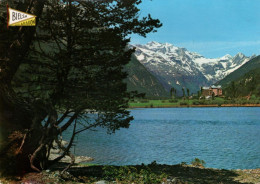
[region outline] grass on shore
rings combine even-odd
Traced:
[[[157,164],[155,161],[150,164],[146,165],[124,166],[115,166],[87,165],[80,167],[74,167],[63,174],[61,174],[61,168],[44,171],[40,173],[30,173],[19,179],[6,179],[0,178],[0,183],[11,183],[15,184],[22,183],[37,183],[41,184],[50,183],[62,183],[66,184],[85,183],[95,183],[102,180],[108,181],[105,183],[130,184],[160,184],[164,182],[166,184],[203,184],[201,183],[210,184],[255,184],[260,182],[260,169],[246,170],[230,170],[218,169],[204,168],[200,166],[188,165],[184,163],[176,165],[167,165]]]
[[[236,105],[240,105],[242,106],[248,104],[254,104],[259,105],[260,103],[260,98],[252,99],[248,100],[244,99],[238,99],[228,100],[223,98],[217,97],[214,100],[210,99],[211,100],[199,99],[177,99],[159,100],[139,99],[134,100],[129,102],[129,107],[132,108],[139,108],[137,107],[148,108],[167,107],[173,107],[192,106],[219,106]]]

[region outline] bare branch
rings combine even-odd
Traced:
[[[101,124],[103,122],[98,122],[82,129],[75,132],[75,134],[78,134],[84,131],[97,126]]]
[[[63,154],[50,162],[50,166],[51,165],[61,160],[64,156],[68,155],[70,156],[72,160],[71,164],[74,164],[75,160],[75,157],[70,155],[69,151],[71,147],[74,140],[76,133],[75,135],[76,127],[76,120],[75,122],[73,132],[69,143],[67,147],[65,148],[58,139],[55,139],[55,141],[60,149],[63,150]]]
[[[25,142],[25,140],[27,136],[27,133],[29,132],[25,133],[24,137],[23,138],[22,142],[19,148],[16,153],[16,155],[19,154]]]
[[[75,112],[73,116],[68,120],[66,124],[65,124],[60,128],[60,132],[62,132],[66,130],[73,122],[77,117],[79,114],[78,112]]]
[[[43,148],[44,144],[42,143],[34,152],[31,156],[30,159],[30,165],[32,169],[38,172],[40,172],[40,170],[33,164],[35,163],[33,163],[39,151]]]
[[[72,112],[67,109],[63,115],[62,114],[62,118],[61,116],[58,121],[57,120],[56,125],[59,125],[62,121],[63,123],[63,120],[67,117],[69,113],[70,113]]]

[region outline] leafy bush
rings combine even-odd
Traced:
[[[177,103],[179,101],[176,99],[172,99],[168,101],[171,103]]]
[[[195,100],[191,103],[194,105],[204,105],[208,103],[204,100]]]
[[[250,99],[252,100],[256,100],[258,98],[254,95],[252,95]]]
[[[224,104],[229,104],[229,102],[230,101],[226,100],[225,99]]]
[[[108,180],[109,181],[116,181],[117,183],[124,184],[134,183],[147,184],[158,184],[163,182],[166,181],[167,177],[168,176],[164,173],[157,174],[157,173],[152,172],[152,170],[147,166],[141,166],[143,167],[139,170],[136,168],[132,166],[124,166],[118,167],[110,166],[106,166],[103,168],[104,174],[104,179]]]
[[[218,104],[216,105],[220,106],[224,103],[223,100],[219,99],[216,98],[216,99],[211,102],[214,104]]]
[[[246,100],[242,100],[241,103],[243,105],[247,104],[248,102]]]
[[[234,99],[233,99],[229,102],[232,104],[237,104],[237,101]]]
[[[187,166],[188,165],[187,162],[181,162],[180,165],[183,166]]]
[[[198,100],[195,100],[191,103],[194,105],[199,105],[200,104]]]
[[[188,105],[188,103],[186,102],[180,102],[180,105]]]
[[[204,168],[206,163],[204,160],[200,160],[199,158],[196,158],[191,162],[192,166],[199,167],[200,167]]]
[[[155,159],[154,161],[147,165],[150,167],[151,166],[157,166],[158,165]]]

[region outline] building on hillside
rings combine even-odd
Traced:
[[[212,96],[214,93],[214,96],[222,96],[222,88],[219,84],[218,86],[213,85],[209,87],[202,87],[201,95],[206,97],[207,96]]]
[[[215,96],[222,96],[222,89],[221,85],[215,86],[216,85],[212,85],[211,88]]]

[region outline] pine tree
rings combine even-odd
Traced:
[[[174,98],[176,95],[176,90],[173,86],[173,88],[171,88],[170,93],[171,98]]]
[[[185,97],[185,89],[183,88],[182,87],[183,97]]]
[[[187,91],[188,98],[190,96],[190,92],[189,88],[186,89]]]
[[[198,90],[197,93],[198,98],[200,98],[201,94],[200,90],[199,92]]]
[[[13,28],[8,30],[0,30],[0,37],[5,39],[6,44],[1,44],[0,63],[0,125],[2,141],[0,147],[0,166],[2,170],[6,169],[6,162],[11,167],[16,166],[16,171],[20,172],[32,169],[37,171],[41,168],[45,168],[58,161],[67,154],[72,157],[72,165],[74,161],[69,150],[76,135],[86,130],[99,126],[106,127],[111,133],[118,129],[129,127],[129,122],[133,119],[126,109],[130,95],[126,91],[126,86],[123,82],[127,75],[122,69],[129,61],[134,49],[127,47],[130,40],[128,36],[132,34],[138,34],[144,37],[147,33],[156,31],[161,25],[158,19],[152,19],[150,15],[141,19],[138,17],[140,0],[126,1],[122,0],[78,1],[53,1],[35,0],[32,5],[28,0],[22,5],[21,11],[29,8],[29,12],[37,16],[38,27],[37,32],[34,27]],[[62,146],[59,137],[68,127],[73,127],[73,132],[67,148]],[[62,152],[62,156],[52,161],[48,160],[50,150],[55,140]],[[4,25],[5,21],[1,17],[0,26]],[[95,121],[89,117],[95,113]],[[83,127],[78,129],[80,123]]]

